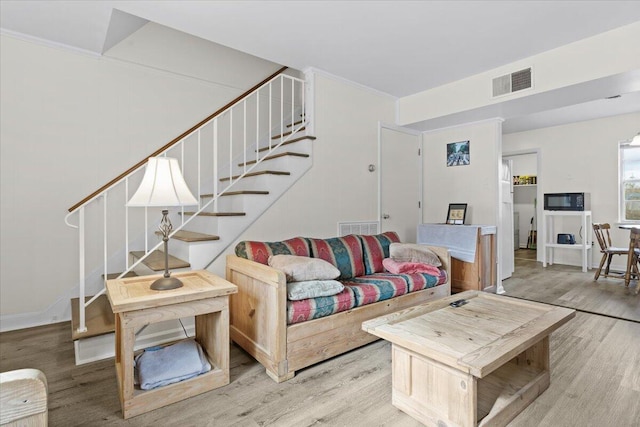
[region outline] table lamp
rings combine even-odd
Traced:
[[[189,189],[180,170],[177,159],[166,157],[150,157],[148,161],[144,176],[138,189],[125,206],[130,207],[163,207],[161,220],[159,227],[163,237],[165,258],[165,268],[164,277],[152,282],[151,289],[157,290],[167,290],[174,289],[184,286],[179,279],[170,276],[168,265],[168,245],[169,235],[172,230],[172,225],[168,217],[168,207],[198,205],[199,203]]]

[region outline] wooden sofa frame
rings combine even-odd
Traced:
[[[451,259],[446,248],[430,247],[439,257],[447,274],[447,282],[438,286],[414,292],[328,316],[287,326],[286,301],[286,280],[283,272],[262,264],[232,255],[227,256],[226,279],[238,286],[238,293],[230,296],[230,338],[264,366],[268,375],[278,383],[291,379],[298,370],[374,341],[379,338],[360,329],[362,322],[451,294]]]
[[[46,376],[40,370],[27,368],[0,373],[0,424],[4,427],[44,427],[48,425],[48,386]]]

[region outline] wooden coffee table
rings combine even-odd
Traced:
[[[550,385],[549,346],[549,334],[575,316],[574,310],[475,291],[468,291],[364,322],[362,328],[367,332],[392,342],[392,404],[428,426],[504,426],[542,393]],[[467,303],[454,308],[449,304],[463,298]]]

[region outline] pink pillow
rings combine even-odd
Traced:
[[[437,277],[440,275],[440,271],[438,267],[437,267],[422,263],[408,262],[402,262],[396,261],[391,258],[385,258],[383,261],[383,265],[385,269],[391,273],[396,274],[408,274],[423,273],[431,275]]]

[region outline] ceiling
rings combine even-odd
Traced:
[[[149,21],[155,22],[268,60],[302,70],[313,67],[396,97],[409,95],[489,70],[539,53],[640,20],[640,1],[302,1],[21,1],[1,0],[0,5],[0,27],[5,34],[13,34],[100,55]],[[584,105],[579,108],[583,115],[585,110],[605,112],[640,110],[637,96],[621,97],[614,103],[603,104],[599,94],[584,102],[596,102],[592,109]],[[514,129],[522,130],[528,128],[521,115],[521,121]],[[544,123],[544,115],[537,115],[536,126]],[[565,111],[564,116],[576,120],[576,115]]]

